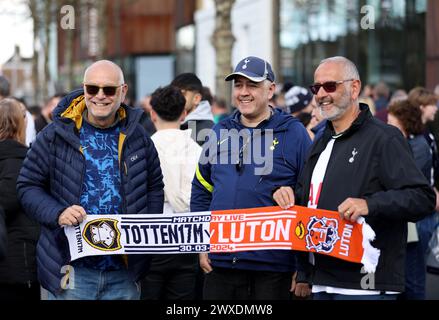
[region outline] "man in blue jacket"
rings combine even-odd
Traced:
[[[143,255],[87,257],[71,262],[68,243],[63,230],[64,226],[76,225],[83,221],[87,214],[136,214],[161,213],[164,201],[162,175],[156,150],[139,121],[143,112],[122,104],[128,90],[121,68],[112,62],[103,60],[94,63],[85,71],[83,90],[76,90],[64,98],[54,111],[54,121],[39,134],[24,162],[17,184],[20,200],[26,212],[41,224],[42,230],[37,249],[38,271],[40,284],[50,292],[49,299],[139,299],[140,293],[137,282],[146,274],[150,259]]]
[[[226,77],[226,81],[234,80],[233,91],[234,103],[238,110],[230,117],[217,124],[203,147],[203,152],[193,182],[191,201],[191,211],[202,211],[262,207],[274,205],[271,192],[277,187],[285,184],[294,188],[298,175],[311,142],[306,130],[298,120],[270,106],[269,102],[275,91],[275,76],[269,63],[257,57],[247,57],[237,64],[235,72]],[[200,254],[200,266],[206,274],[204,285],[204,299],[289,299],[296,259],[294,252],[277,250],[263,250],[225,254]]]

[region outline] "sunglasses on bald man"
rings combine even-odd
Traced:
[[[104,95],[109,96],[114,96],[116,93],[118,88],[124,85],[124,84],[117,86],[108,86],[100,87],[100,86],[84,84],[86,93],[90,95],[97,95],[102,88]]]

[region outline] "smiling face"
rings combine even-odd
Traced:
[[[110,61],[98,61],[89,67],[86,71],[84,77],[84,89],[85,101],[88,111],[88,121],[92,124],[102,127],[108,127],[114,123],[115,115],[126,95],[128,88],[126,84],[124,84],[123,74],[120,68]],[[103,88],[99,89],[98,94],[87,94],[86,85],[91,85],[101,87],[117,87],[116,91],[114,95],[105,95]]]
[[[263,120],[269,112],[269,101],[273,96],[275,89],[275,84],[267,80],[260,82],[254,82],[242,76],[235,76],[233,92],[234,103],[241,113],[243,117],[252,122],[259,120]]]
[[[343,83],[337,84],[336,91],[327,93],[323,87],[321,87],[315,96],[316,105],[322,117],[330,121],[338,120],[343,117],[349,107],[353,105],[354,100],[358,97],[358,80],[348,81]],[[327,62],[319,66],[316,71],[314,77],[314,83],[318,83],[322,84],[326,82],[335,81],[347,80],[346,76],[343,72],[343,67],[341,63]]]

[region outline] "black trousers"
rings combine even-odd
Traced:
[[[218,268],[213,268],[213,271],[205,275],[203,295],[204,300],[287,300],[291,299],[291,295],[290,290],[292,278],[292,272],[277,272],[255,271]]]
[[[142,282],[141,299],[146,300],[193,300],[195,297],[195,291],[198,268],[199,270],[198,254],[177,254],[173,255],[157,255],[152,258],[150,269],[146,277]]]
[[[40,300],[40,285],[37,283],[32,283],[30,287],[26,284],[6,284],[0,283],[0,301],[23,301]]]

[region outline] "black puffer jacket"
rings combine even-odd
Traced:
[[[36,254],[36,246],[39,234],[39,228],[37,223],[25,215],[17,198],[16,185],[17,178],[28,148],[13,140],[0,141],[0,207],[3,207],[5,215],[5,222],[7,233],[7,237],[6,258],[0,261],[0,283],[17,284],[27,284],[37,282],[36,262],[35,258]]]
[[[5,215],[4,210],[0,205],[0,261],[2,261],[5,257],[7,251],[6,246],[7,248],[7,233],[5,223]]]

